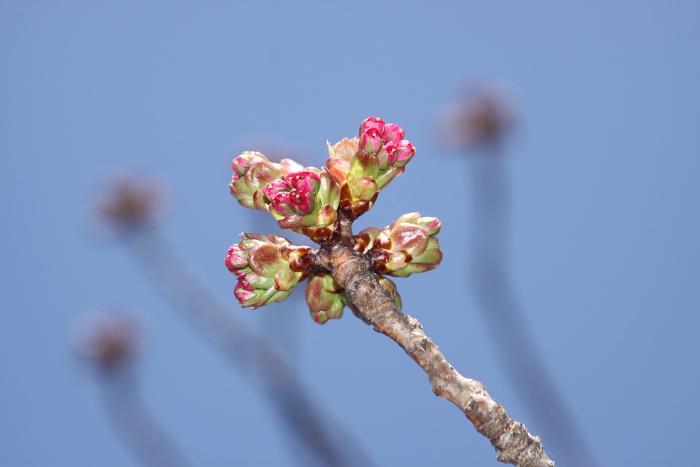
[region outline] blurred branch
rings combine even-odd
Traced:
[[[598,465],[579,430],[570,411],[559,392],[538,351],[527,322],[516,299],[507,270],[506,259],[508,232],[509,187],[503,150],[503,139],[513,124],[514,115],[499,94],[493,91],[483,91],[474,97],[457,103],[446,113],[443,126],[451,143],[466,150],[478,150],[468,159],[475,203],[473,209],[472,276],[477,302],[487,325],[498,356],[507,374],[551,449],[565,465],[588,467]]]
[[[267,340],[251,329],[237,310],[230,304],[219,299],[202,278],[193,270],[150,222],[141,222],[148,217],[141,214],[135,216],[131,210],[113,209],[109,212],[102,211],[102,215],[111,216],[113,212],[126,212],[130,218],[125,221],[113,220],[117,225],[128,224],[131,228],[122,236],[124,244],[165,298],[234,364],[261,387],[283,423],[296,441],[313,453],[315,463],[327,466],[375,465],[352,437],[315,404],[296,374],[288,359],[276,344]],[[121,195],[126,203],[135,195],[123,190]],[[135,181],[134,185],[137,189],[142,182]]]
[[[123,442],[144,465],[156,467],[185,467],[191,465],[177,445],[155,420],[142,400],[138,388],[134,357],[137,345],[136,327],[133,321],[115,318],[103,313],[98,313],[86,318],[91,320],[86,331],[78,343],[78,350],[81,355],[89,359],[98,369],[103,402],[111,423]]]
[[[523,424],[516,422],[509,417],[502,406],[491,398],[482,383],[464,377],[452,367],[435,344],[426,336],[417,320],[401,312],[390,292],[380,285],[376,274],[370,271],[370,264],[367,258],[338,242],[330,249],[322,249],[316,253],[317,261],[320,266],[333,271],[333,277],[340,286],[345,288],[345,292],[364,320],[372,324],[375,330],[389,337],[400,345],[408,355],[416,361],[427,374],[434,393],[455,404],[474,425],[478,432],[487,437],[496,450],[499,461],[523,467],[553,467],[554,463],[546,455],[539,438],[531,435]]]

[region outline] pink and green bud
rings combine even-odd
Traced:
[[[235,273],[244,268],[248,266],[248,250],[237,245],[234,245],[229,248],[225,261],[227,267],[231,273]]]
[[[253,273],[246,274],[238,273],[238,282],[234,290],[234,294],[243,307],[249,307],[256,308],[267,305],[273,302],[280,302],[286,299],[292,293],[293,289],[283,290],[277,290],[273,287],[269,285],[265,285],[266,280],[262,279]]]
[[[359,131],[360,134],[369,130],[374,130],[378,131],[380,136],[385,126],[385,122],[379,117],[372,116],[367,118],[361,123]]]
[[[268,205],[268,209],[271,209],[283,216],[294,214],[294,210],[291,203],[289,188],[286,182],[283,180],[278,179],[271,182],[262,190],[266,204]]]
[[[442,253],[439,248],[439,243],[434,236],[440,231],[441,223],[435,218],[421,217],[419,213],[409,213],[400,217],[389,226],[378,233],[371,251],[372,256],[376,263],[380,264],[378,271],[390,275],[398,277],[406,277],[415,272],[423,272],[437,267],[442,259]]]
[[[389,274],[395,277],[407,277],[414,273],[418,273],[428,271],[436,268],[440,263],[443,256],[439,246],[439,242],[437,238],[431,237],[425,250],[422,255],[412,258],[410,262],[404,267]]]
[[[290,295],[294,287],[305,275],[305,271],[296,264],[300,262],[298,256],[302,256],[308,252],[308,247],[294,247],[288,240],[276,235],[263,236],[256,234],[242,234],[242,239],[240,243],[231,247],[226,258],[226,264],[230,271],[237,276],[238,282],[234,290],[234,295],[244,307],[251,306],[255,308],[266,305],[274,301],[282,301]],[[295,262],[294,271],[290,262]]]
[[[343,309],[349,302],[344,292],[344,289],[337,284],[330,273],[324,272],[320,272],[309,277],[305,291],[306,300],[309,307],[311,316],[314,321],[319,324],[323,324],[330,319],[340,319],[343,313]]]
[[[367,153],[371,155],[376,155],[384,143],[383,138],[383,132],[385,125],[383,120],[377,117],[370,117],[361,123],[358,136],[359,138],[359,146]]]
[[[274,180],[280,178],[284,173],[281,165],[272,163],[262,154],[258,152],[245,152],[233,160],[232,166],[233,172],[232,180],[229,185],[231,194],[237,199],[240,204],[248,208],[265,210],[267,207],[263,198],[262,189],[268,184]],[[286,160],[291,164],[293,161]]]
[[[397,145],[393,143],[385,144],[377,154],[377,157],[380,163],[380,169],[386,170],[390,167],[393,166],[396,161],[397,157]]]
[[[269,210],[278,220],[285,217],[295,214],[302,216],[310,214],[313,210],[315,206],[315,197],[320,187],[320,178],[318,174],[308,170],[286,174],[282,180],[274,180],[265,187],[263,191],[269,203]]]
[[[403,140],[398,143],[395,154],[396,158],[394,162],[391,165],[398,167],[402,167],[406,165],[415,155],[415,148],[412,143],[407,140]]]
[[[289,196],[289,201],[295,213],[302,215],[308,215],[313,211],[315,204],[315,200],[314,196],[318,191],[320,187],[320,178],[318,174],[310,171],[302,171],[289,174],[285,176],[285,180],[291,189]]]
[[[385,124],[382,130],[381,136],[384,144],[392,144],[396,145],[403,139],[405,135],[405,131],[399,126],[395,124],[391,123],[389,124]]]
[[[418,225],[426,229],[431,237],[435,235],[440,232],[441,228],[441,222],[437,218],[433,217],[420,217],[414,222]]]
[[[281,180],[275,180],[262,190],[268,205],[268,210],[278,221],[279,226],[284,229],[296,231],[300,233],[310,234],[302,229],[314,229],[327,227],[337,221],[337,211],[340,199],[340,189],[332,175],[324,167],[321,171],[312,167],[305,170],[288,174]]]
[[[329,157],[325,165],[339,185],[341,196],[340,206],[344,215],[351,219],[355,219],[371,209],[378,193],[396,177],[403,173],[405,164],[415,155],[415,149],[411,143],[403,139],[405,132],[400,126],[392,123],[388,124],[378,117],[369,117],[361,123],[357,138],[345,139],[332,146],[327,142]]]
[[[244,273],[237,276],[238,280],[237,284],[234,288],[234,294],[236,298],[241,304],[243,307],[252,306],[255,302],[260,296],[264,292],[261,290],[257,291],[246,281]]]
[[[371,155],[376,155],[379,151],[383,143],[379,130],[372,128],[360,134],[360,141],[359,146],[367,153]]]
[[[320,185],[320,178],[317,172],[307,170],[305,171],[300,171],[288,174],[284,178],[288,185],[295,189],[310,192],[317,192]]]
[[[405,214],[396,219],[392,225],[405,224],[413,224],[425,228],[430,236],[436,235],[441,230],[441,223],[436,217],[421,217],[419,213],[415,212],[411,213]]]

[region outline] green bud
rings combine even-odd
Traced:
[[[344,306],[349,303],[342,287],[337,284],[330,273],[324,272],[320,272],[309,276],[305,291],[306,300],[309,307],[311,316],[314,321],[319,324],[323,324],[330,319],[341,319]]]

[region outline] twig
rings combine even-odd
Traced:
[[[152,416],[139,395],[133,368],[129,367],[119,369],[100,381],[105,409],[116,431],[125,444],[144,465],[155,467],[186,467],[191,465],[178,446],[168,435]]]
[[[435,344],[426,336],[417,320],[401,312],[390,293],[379,284],[376,274],[370,271],[370,263],[367,258],[344,246],[343,242],[335,242],[333,246],[324,248],[314,253],[318,265],[332,271],[335,281],[344,288],[349,299],[363,317],[373,325],[374,330],[389,337],[401,346],[408,355],[416,361],[427,374],[434,393],[455,404],[474,425],[478,432],[487,437],[496,450],[499,461],[522,467],[553,467],[554,463],[546,455],[538,437],[531,435],[523,424],[516,422],[509,417],[502,406],[491,398],[482,383],[462,376],[452,367]]]
[[[511,285],[506,263],[508,220],[508,184],[504,156],[496,143],[483,148],[486,154],[474,154],[468,159],[474,190],[474,213],[471,268],[476,299],[487,325],[497,353],[517,393],[521,397],[540,430],[548,446],[555,451],[563,463],[570,466],[593,467],[599,464],[590,451],[570,411],[537,349],[536,344]]]
[[[174,442],[151,414],[141,397],[138,389],[135,357],[138,347],[138,327],[135,320],[127,315],[119,317],[100,312],[83,313],[82,319],[77,322],[82,325],[82,332],[76,335],[76,352],[93,366],[102,390],[103,401],[107,415],[115,430],[126,446],[144,465],[155,467],[188,467],[190,463],[178,445]]]
[[[469,152],[469,161],[474,198],[473,233],[471,266],[475,295],[498,356],[516,392],[522,399],[550,449],[555,450],[565,465],[587,467],[599,465],[590,451],[573,417],[537,349],[536,343],[529,331],[528,323],[519,306],[509,279],[506,262],[508,223],[508,188],[503,149],[506,135],[514,126],[515,112],[500,90],[486,87],[467,98],[454,103],[444,112],[442,127],[448,142]]]

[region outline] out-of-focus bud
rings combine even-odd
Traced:
[[[116,316],[102,312],[91,312],[83,314],[77,321],[74,339],[76,349],[81,356],[89,358],[97,364],[101,370],[107,373],[114,371],[124,364],[132,360],[139,347],[138,330],[137,321],[133,315]]]
[[[307,283],[305,291],[306,300],[309,307],[311,316],[314,321],[319,324],[323,324],[330,319],[338,319],[342,317],[343,309],[349,302],[344,292],[344,289],[337,284],[330,273],[324,272],[320,272],[310,276]]]
[[[422,272],[436,268],[442,259],[442,253],[439,248],[439,241],[434,237],[440,230],[441,224],[436,218],[426,217],[421,217],[419,213],[409,213],[400,217],[388,227],[380,231],[376,236],[370,251],[374,262],[378,265],[377,272],[397,277],[406,277],[413,273]]]
[[[234,173],[231,181],[229,185],[231,194],[235,197],[242,206],[254,209],[267,210],[267,205],[263,197],[262,190],[266,186],[273,181],[282,177],[287,169],[298,164],[288,159],[284,161],[284,171],[282,165],[271,163],[262,153],[246,151],[233,160],[232,166]]]
[[[310,263],[307,258],[310,249],[306,247],[297,247],[293,245],[285,238],[276,235],[242,234],[242,242],[229,248],[225,261],[229,271],[237,276],[238,281],[233,293],[244,308],[250,306],[254,308],[266,305],[274,301],[281,302],[291,294],[295,285],[306,276]]]
[[[110,234],[117,235],[126,234],[153,224],[158,218],[162,217],[163,211],[164,198],[160,184],[154,180],[141,177],[130,173],[119,176],[108,184],[108,188],[103,196],[98,201],[97,208],[98,214],[108,228]]]
[[[441,129],[445,139],[452,146],[464,148],[475,147],[481,145],[498,145],[508,130],[512,129],[515,119],[515,113],[502,92],[494,89],[482,89],[470,97],[457,102],[448,107],[443,113],[441,120]]]

